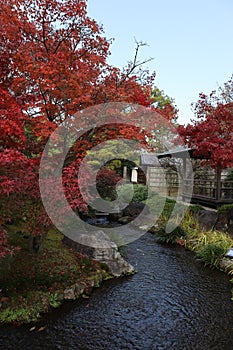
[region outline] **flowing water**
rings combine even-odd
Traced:
[[[154,235],[147,234],[123,249],[123,255],[138,271],[135,275],[104,282],[100,288],[95,289],[90,298],[65,303],[62,307],[52,312],[39,322],[35,331],[29,332],[31,325],[19,327],[4,326],[0,328],[0,349],[9,350],[40,350],[74,349],[81,350],[150,350],[155,349],[162,350],[180,350],[185,349],[210,350],[233,350],[233,301],[231,301],[231,286],[228,276],[218,271],[206,268],[196,260],[193,254],[180,247],[172,246],[164,246],[157,243]],[[45,331],[38,332],[39,326],[45,326]]]

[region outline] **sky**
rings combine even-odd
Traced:
[[[174,99],[179,111],[178,123],[187,124],[195,117],[190,104],[197,101],[200,92],[208,94],[229,80],[233,73],[233,0],[132,0],[88,0],[88,15],[104,27],[105,36],[109,39],[114,37],[114,41],[110,48],[111,54],[108,61],[112,65],[121,68],[134,58],[135,40],[147,43],[140,51],[139,60],[154,58],[144,66],[152,72],[156,71],[155,85]]]

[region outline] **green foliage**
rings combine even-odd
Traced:
[[[37,321],[41,314],[47,312],[50,307],[57,308],[61,303],[58,299],[57,293],[51,293],[48,291],[44,292],[38,291],[31,292],[29,291],[23,296],[15,296],[9,301],[9,306],[2,309],[0,315],[0,323],[14,323],[18,324],[27,323],[34,321]]]
[[[177,242],[177,239],[184,239],[186,238],[186,234],[178,225],[172,232],[168,233],[163,229],[160,229],[158,232],[159,237],[158,241],[161,243],[171,243],[173,244]]]
[[[109,273],[110,271],[110,270],[109,266],[105,263],[101,262],[103,263],[100,263],[100,266],[102,270],[104,270]]]
[[[147,199],[149,195],[149,193],[148,186],[139,184],[134,184],[133,186],[134,194],[132,200],[132,202],[141,202]]]
[[[81,269],[86,272],[88,272],[92,270],[93,268],[93,263],[89,258],[85,257],[81,260]]]
[[[127,203],[128,202],[140,202],[144,200],[148,197],[148,187],[143,185],[135,184],[124,184],[117,187],[117,196],[123,201]]]
[[[152,92],[151,96],[153,101],[153,103],[157,108],[162,109],[164,108],[164,106],[171,104],[175,101],[163,92],[165,91],[158,89],[160,88],[155,87]]]
[[[186,239],[186,247],[196,252],[199,259],[206,265],[214,266],[215,267],[219,267],[220,260],[223,258],[229,248],[233,247],[233,241],[226,233],[217,231],[207,231],[200,229],[197,221],[195,215],[198,209],[198,206],[190,206],[190,207],[182,221],[181,226],[187,234]]]
[[[202,207],[196,206],[190,206],[183,219],[180,225],[187,235],[186,240],[186,246],[187,248],[196,252],[202,251],[202,247],[203,249],[205,255],[205,249],[203,247],[208,246],[206,250],[209,251],[216,245],[216,255],[220,248],[226,246],[228,250],[233,245],[233,241],[227,234],[223,232],[210,230],[206,231],[200,228],[196,215],[199,209],[202,209]],[[214,255],[214,248],[213,250],[213,257]]]
[[[219,214],[227,211],[230,209],[233,209],[233,204],[226,204],[221,206],[217,209],[217,213]]]
[[[226,240],[221,240],[217,242],[209,242],[201,247],[197,252],[197,257],[206,265],[215,266],[213,267],[218,267],[221,259],[223,258],[227,251],[230,247],[229,242]]]
[[[190,205],[188,209],[188,213],[191,215],[196,215],[199,211],[205,209],[200,205]]]
[[[25,308],[24,306],[20,306],[17,308],[16,306],[15,308],[9,307],[5,309],[3,309],[0,315],[0,323],[28,323],[34,321],[36,321],[39,316],[39,314],[37,310],[33,307]]]
[[[175,201],[171,202],[168,200],[166,200],[165,205],[163,211],[163,213],[162,214],[168,219],[170,216],[174,208],[175,203],[173,202]]]
[[[117,187],[117,193],[118,197],[122,200],[126,202],[136,202],[144,202],[149,198],[153,198],[151,197],[157,195],[151,191],[148,187],[147,185],[137,184],[125,184]]]
[[[55,284],[54,283],[64,286],[68,285],[69,281],[79,277],[81,269],[77,259],[64,245],[63,247],[61,240],[63,236],[55,230],[51,230],[44,244],[44,249],[36,255],[28,253],[28,252],[24,246],[26,239],[22,236],[18,239],[14,229],[13,231],[11,226],[10,229],[14,232],[11,236],[11,242],[14,243],[16,238],[17,245],[21,245],[21,248],[12,258],[2,262],[0,269],[0,282],[3,292],[9,295],[13,295],[16,291],[19,292],[29,289],[47,289]],[[20,243],[22,239],[22,246]]]
[[[45,305],[44,300],[42,303],[42,293],[34,293],[33,297],[32,294],[28,293],[27,295],[27,299],[24,297],[20,297],[20,304],[17,297],[12,297],[8,307],[3,309],[0,315],[0,323],[9,323],[13,322],[18,323],[25,323],[29,322],[34,321],[39,317],[39,310],[45,310]],[[31,303],[33,298],[33,306]]]
[[[54,294],[50,294],[48,298],[49,305],[54,308],[56,308],[60,306],[61,305],[61,301],[59,300],[58,299],[58,294],[56,293],[52,293]]]
[[[117,171],[117,170],[125,165],[135,166],[139,164],[140,158],[138,154],[123,140],[118,139],[118,140],[113,139],[106,142],[104,147],[100,149],[96,153],[96,150],[88,150],[87,155],[88,163],[95,167],[97,169],[101,167],[104,164],[110,169]],[[132,161],[128,161],[129,158]],[[121,170],[120,173],[121,176]]]
[[[121,169],[122,165],[121,164],[121,160],[117,159],[115,159],[111,160],[111,161],[106,164],[108,164],[108,168],[112,170],[114,170]]]
[[[233,241],[226,233],[217,231],[207,231],[200,229],[196,216],[199,210],[203,209],[201,206],[197,205],[189,207],[184,216],[179,226],[175,230],[170,233],[165,233],[165,228],[168,220],[174,207],[175,202],[169,199],[167,199],[161,216],[158,221],[159,227],[156,231],[159,236],[159,241],[166,243],[175,243],[179,240],[183,241],[185,246],[186,247],[196,252],[199,259],[208,265],[219,267],[219,263],[226,253],[228,249],[233,246]],[[228,205],[220,207],[220,212],[233,207],[233,205]]]
[[[180,224],[181,228],[186,232],[187,238],[187,245],[192,251],[194,242],[196,242],[196,239],[199,234],[200,230],[199,229],[199,224],[195,216],[196,212],[194,209],[194,214],[190,207],[186,213],[185,214]]]

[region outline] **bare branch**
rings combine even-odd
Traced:
[[[125,82],[133,73],[134,73],[136,76],[139,72],[135,70],[139,67],[140,67],[153,60],[155,58],[150,58],[142,60],[144,61],[139,61],[138,59],[139,51],[141,47],[148,46],[147,43],[140,41],[139,42],[135,39],[136,46],[135,48],[135,52],[133,60],[129,62],[127,67],[124,70],[124,75],[118,84],[118,86],[119,86]]]

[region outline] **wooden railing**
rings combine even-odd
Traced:
[[[233,181],[229,181],[226,185],[226,181],[220,181],[219,183],[215,180],[211,180],[211,181],[207,178],[206,180],[202,179],[196,179],[194,180],[192,197],[190,199],[190,195],[188,195],[188,189],[191,185],[191,180],[187,179],[184,180],[183,189],[183,198],[187,200],[187,199],[193,202],[203,204],[215,206],[226,204],[233,203]]]

